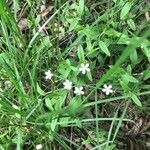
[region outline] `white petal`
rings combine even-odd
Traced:
[[[104,92],[108,91],[104,88],[101,90]]]
[[[84,91],[80,91],[81,95],[85,94],[84,93]]]
[[[78,93],[75,89],[74,92],[76,95]]]
[[[39,145],[36,145],[36,150],[38,150],[42,149],[42,145],[41,144],[37,144]]]
[[[113,90],[111,89],[109,89],[109,93],[113,93]]]
[[[85,74],[87,72],[84,70],[82,70],[82,74]]]
[[[83,89],[83,87],[78,88],[80,89],[81,92]]]
[[[108,88],[111,89],[112,87],[112,85],[109,85]]]
[[[88,68],[89,66],[89,64],[86,64],[85,67]]]
[[[79,90],[77,89],[79,88],[75,87],[74,93],[77,94]]]
[[[63,82],[64,87],[66,84],[66,82]]]
[[[106,91],[106,95],[109,95],[109,91]]]
[[[107,85],[105,83],[103,87],[107,89]]]

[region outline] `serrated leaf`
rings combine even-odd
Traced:
[[[103,41],[99,41],[99,46],[104,53],[108,56],[110,56],[111,55],[106,45]]]
[[[80,62],[84,62],[85,60],[83,47],[80,45],[78,48],[77,54],[80,61]]]
[[[142,105],[142,104],[138,97],[133,93],[132,92],[131,97],[133,101],[136,105],[141,107]]]
[[[132,5],[131,2],[127,2],[124,6],[122,10],[121,11],[120,18],[121,20],[125,19],[125,17],[129,12],[131,8]]]
[[[136,27],[134,21],[132,19],[128,19],[130,20],[127,20],[127,23],[132,30],[135,31],[136,29]]]

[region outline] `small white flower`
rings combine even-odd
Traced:
[[[107,94],[105,95],[110,95],[108,94],[113,93],[112,86],[113,85],[108,85],[108,87],[105,83],[103,87],[105,87],[101,90],[105,93]]]
[[[46,74],[45,78],[47,79],[51,79],[53,75],[49,69],[46,73],[45,71],[45,76]]]
[[[17,105],[13,104],[12,107],[15,109],[19,110],[19,107]]]
[[[64,85],[64,89],[71,90],[72,86],[72,82],[68,80],[67,80],[62,84]]]
[[[36,150],[38,150],[42,149],[42,145],[41,144],[37,144],[39,145],[36,145]]]
[[[82,73],[82,74],[86,74],[85,73],[90,71],[89,64],[83,64],[82,62],[80,69],[79,67],[79,71],[83,72]]]
[[[74,93],[78,95],[83,95],[84,94],[83,87],[75,87]]]

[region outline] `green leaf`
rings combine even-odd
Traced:
[[[83,47],[80,45],[78,48],[77,54],[80,61],[80,62],[84,62],[85,60]]]
[[[78,113],[83,111],[83,109],[82,100],[80,96],[77,96],[72,99],[67,107],[67,111],[69,114],[74,116]]]
[[[108,56],[110,56],[111,55],[106,45],[103,41],[99,41],[99,46],[104,53]]]
[[[79,31],[85,34],[88,38],[92,39],[96,37],[97,37],[98,34],[97,33],[95,30],[97,29],[91,26],[87,25],[86,24],[86,28],[85,26],[82,30]]]
[[[92,81],[92,77],[91,72],[87,72],[87,76],[90,81]]]
[[[37,91],[40,95],[44,96],[46,94],[40,87],[38,83],[37,84]]]
[[[136,27],[134,21],[132,19],[128,19],[130,20],[127,20],[127,23],[132,30],[135,31],[136,29]]]
[[[78,14],[81,16],[83,15],[84,9],[84,0],[79,0],[79,6],[77,10]]]
[[[144,72],[144,80],[146,80],[150,78],[150,67],[148,67]]]
[[[53,111],[54,110],[52,106],[52,101],[48,98],[46,98],[45,101],[46,106],[51,110]]]
[[[131,8],[132,5],[131,2],[127,2],[124,6],[122,10],[121,11],[120,18],[121,20],[125,19],[125,17],[129,12]]]
[[[127,73],[122,76],[124,80],[134,83],[138,83],[139,81],[135,78]]]
[[[69,75],[71,71],[71,65],[69,60],[67,58],[67,60],[60,62],[60,63],[58,67],[58,71],[61,75],[61,78],[66,79]]]
[[[131,90],[125,82],[120,80],[120,84],[122,87],[124,91],[125,92],[129,92]]]
[[[135,49],[130,55],[130,59],[132,63],[133,64],[137,64],[138,62],[138,58],[137,51]]]
[[[140,44],[142,45],[141,48],[143,52],[146,56],[148,58],[149,64],[150,62],[150,48],[148,48],[148,46],[144,43]]]
[[[141,107],[142,105],[141,101],[139,100],[137,96],[133,93],[131,93],[131,97],[133,101],[136,105]]]
[[[57,101],[55,105],[55,110],[60,111],[61,110],[64,103],[66,99],[68,91],[63,89],[60,89],[58,92],[59,96],[57,97],[56,98]]]
[[[75,26],[77,26],[80,19],[81,18],[75,17],[77,18],[67,18],[67,20],[70,24],[69,31],[71,31],[77,27]]]

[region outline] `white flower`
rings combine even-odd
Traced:
[[[65,89],[70,90],[71,90],[72,86],[72,82],[68,80],[66,80],[63,84]]]
[[[19,110],[19,107],[17,105],[13,104],[12,107],[15,109]]]
[[[108,94],[113,93],[112,86],[113,85],[108,85],[108,87],[105,83],[103,87],[105,87],[101,90],[107,94],[105,95],[110,95]]]
[[[47,79],[51,79],[53,75],[49,69],[46,73],[45,71],[45,76],[46,74],[45,78]]]
[[[90,71],[89,64],[83,64],[82,62],[80,69],[79,67],[79,71],[83,72],[82,73],[82,74],[86,74],[85,73]]]
[[[84,94],[83,87],[75,87],[74,93],[78,95],[83,95]]]
[[[41,144],[37,144],[39,145],[36,145],[36,150],[38,150],[42,149],[42,145]]]

